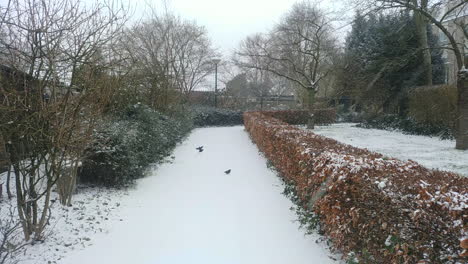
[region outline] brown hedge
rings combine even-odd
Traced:
[[[306,124],[309,117],[309,115],[308,111],[302,110],[287,110],[283,111],[263,111],[262,113],[267,116],[272,117],[273,117],[289,124],[298,125],[302,124]]]
[[[271,113],[247,112],[244,116],[244,123],[253,140],[286,180],[294,184],[304,207],[314,211],[319,215],[323,231],[332,240],[335,247],[346,255],[353,252],[360,263],[466,263],[466,251],[463,246],[468,236],[468,179],[453,173],[430,170],[412,161],[402,161],[395,159],[386,159],[380,154],[357,148],[315,134],[309,131],[299,129],[275,118],[271,117]],[[307,208],[310,200],[323,183],[327,183],[327,193],[311,208]]]
[[[314,114],[315,116],[315,123],[319,125],[326,125],[331,124],[336,122],[336,118],[337,114],[335,109],[333,108],[324,108],[322,109],[316,109]]]
[[[286,110],[284,111],[263,111],[262,113],[268,116],[273,117],[289,124],[297,125],[302,124],[306,124],[308,120],[309,116],[309,112],[305,110]],[[322,109],[316,109],[314,114],[315,118],[315,123],[324,125],[331,124],[336,122],[336,110],[333,108],[326,108]]]

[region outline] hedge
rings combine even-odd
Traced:
[[[294,125],[307,124],[309,116],[309,112],[305,110],[285,110],[283,111],[263,111],[262,113],[267,116],[274,117],[286,123]],[[331,108],[326,108],[324,109],[316,109],[314,114],[315,118],[315,124],[320,125],[326,125],[331,124],[336,122],[336,117],[337,115],[335,109]]]
[[[241,111],[237,111],[231,110],[212,107],[202,106],[195,106],[191,108],[191,113],[194,124],[197,127],[222,126],[226,126],[243,125],[243,114]]]
[[[458,263],[466,261],[467,252],[461,246],[466,246],[468,234],[467,216],[468,204],[468,179],[453,173],[427,169],[412,161],[404,161],[386,158],[380,154],[353,147],[290,125],[273,117],[272,113],[249,112],[244,114],[245,127],[253,140],[286,181],[294,185],[303,208],[314,212],[319,216],[321,229],[331,240],[334,246],[346,256],[352,256],[361,263]],[[322,196],[317,196],[323,189],[327,192]]]
[[[137,104],[128,107],[123,111],[100,125],[100,126],[94,133],[94,142],[87,152],[86,158],[79,173],[79,179],[81,182],[97,184],[112,187],[117,187],[130,185],[137,179],[143,176],[145,171],[150,164],[161,162],[165,157],[169,155],[178,142],[179,142],[192,130],[192,124],[190,119],[180,119],[171,118],[156,111],[144,105]]]
[[[456,85],[440,85],[438,86],[428,86],[418,87],[410,91],[408,97],[409,97],[408,108],[408,116],[412,118],[415,122],[426,125],[430,127],[441,127],[449,130],[454,128],[457,121],[457,99],[458,97]]]
[[[452,128],[443,123],[431,123],[418,121],[411,117],[402,117],[395,115],[388,114],[367,119],[357,126],[364,128],[370,128],[386,130],[398,130],[406,134],[432,136],[440,137],[442,139],[454,139],[454,134]]]

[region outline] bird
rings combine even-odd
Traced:
[[[232,169],[229,169],[223,172],[226,174],[230,174],[231,170]]]
[[[198,147],[196,148],[199,152],[203,152],[204,151],[203,146]]]

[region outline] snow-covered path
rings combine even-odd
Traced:
[[[226,128],[207,128],[195,130],[186,141],[177,147],[174,153],[175,158],[172,164],[165,164],[154,170],[151,175],[139,181],[137,186],[126,199],[121,212],[123,221],[115,223],[108,234],[98,234],[93,240],[93,245],[82,250],[72,253],[60,262],[64,264],[103,264],[107,263],[118,264],[155,264],[159,263],[182,264],[228,264],[321,263],[337,263],[329,258],[330,253],[323,245],[315,243],[316,237],[305,237],[303,231],[298,229],[294,212],[290,211],[291,202],[281,194],[282,189],[281,182],[273,172],[266,167],[266,160],[260,155],[242,126]],[[198,153],[194,148],[204,145],[204,152]],[[226,169],[233,169],[230,175],[224,175]]]

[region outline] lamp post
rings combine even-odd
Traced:
[[[213,61],[212,61],[215,65],[215,106],[216,108],[218,104],[217,103],[217,95],[218,91],[217,86],[217,79],[218,65],[221,60],[219,59],[213,59]]]

